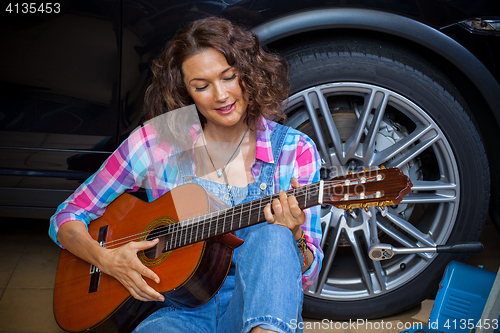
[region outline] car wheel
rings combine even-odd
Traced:
[[[487,213],[489,196],[489,173],[486,154],[480,137],[468,113],[469,108],[448,78],[430,63],[400,46],[375,41],[347,38],[336,40],[311,42],[285,50],[282,54],[289,64],[292,92],[288,102],[286,124],[305,132],[315,141],[323,161],[322,177],[326,179],[352,171],[382,167],[399,167],[413,182],[412,190],[401,203],[383,212],[378,208],[350,212],[323,206],[321,219],[323,230],[322,247],[325,254],[320,274],[314,285],[305,292],[303,316],[318,319],[327,318],[339,320],[358,318],[368,319],[391,315],[417,304],[436,291],[444,270],[450,260],[464,260],[466,256],[457,256],[429,253],[398,255],[386,261],[371,261],[367,250],[373,239],[397,247],[430,247],[442,244],[453,244],[478,240]]]

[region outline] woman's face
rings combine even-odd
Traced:
[[[248,101],[239,84],[239,80],[237,70],[228,64],[223,54],[214,49],[208,49],[189,58],[183,63],[182,68],[184,82],[187,89],[201,114],[205,116],[208,123],[230,127],[244,122]]]

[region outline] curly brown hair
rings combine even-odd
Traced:
[[[174,110],[194,103],[186,88],[183,80],[182,65],[186,59],[207,49],[211,48],[220,52],[225,56],[227,63],[239,72],[239,83],[242,89],[249,97],[246,122],[250,127],[254,129],[256,118],[261,115],[268,119],[277,120],[286,118],[282,106],[283,101],[287,98],[289,93],[288,68],[285,61],[277,55],[264,50],[255,34],[249,30],[238,26],[225,19],[212,17],[195,21],[178,31],[172,40],[168,43],[163,51],[152,63],[153,81],[146,91],[145,102],[145,110],[148,120],[172,110]],[[199,114],[202,123],[206,122],[206,118]]]

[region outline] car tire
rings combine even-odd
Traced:
[[[410,176],[414,185],[411,192],[402,202],[404,208],[389,207],[388,218],[381,215],[382,211],[371,208],[372,218],[364,211],[353,214],[322,206],[322,223],[326,236],[322,241],[325,260],[316,285],[305,291],[303,314],[307,318],[344,320],[380,318],[408,309],[430,296],[436,291],[444,270],[451,260],[465,260],[466,256],[439,254],[399,255],[385,262],[373,262],[366,256],[371,237],[369,227],[363,228],[362,224],[377,223],[377,237],[397,247],[416,247],[463,243],[478,240],[487,214],[490,183],[487,158],[481,138],[470,116],[471,112],[461,95],[446,76],[426,60],[401,46],[380,41],[349,37],[336,39],[310,41],[281,51],[290,68],[291,94],[287,111],[288,119],[285,123],[310,135],[317,145],[324,164],[322,176],[327,178],[353,170],[386,166],[398,166]],[[364,111],[370,114],[365,126],[359,126]],[[387,127],[398,133],[395,140],[388,133]],[[357,139],[359,148],[349,150],[346,146],[352,145]],[[351,115],[339,121],[336,115],[347,113]],[[377,111],[385,107],[383,119]],[[342,129],[349,127],[351,132],[342,134]],[[366,141],[375,138],[372,148]],[[392,146],[399,154],[389,154]],[[340,246],[342,237],[347,245]],[[378,134],[369,131],[372,127]]]

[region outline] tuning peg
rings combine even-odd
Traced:
[[[384,217],[386,216],[388,212],[388,208],[386,207],[384,203],[382,203],[379,205],[380,213],[381,211],[381,216]]]

